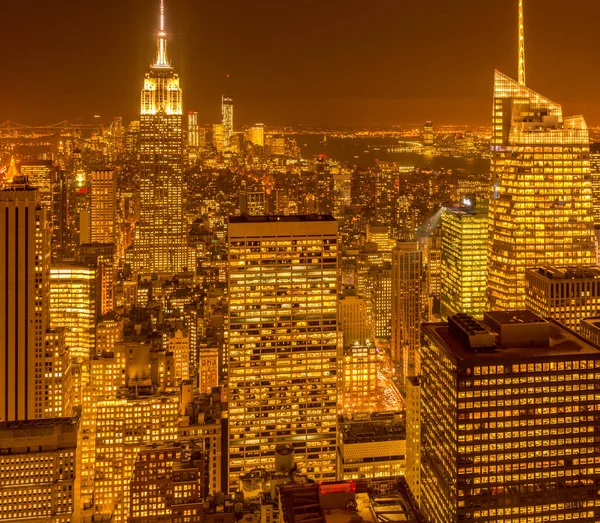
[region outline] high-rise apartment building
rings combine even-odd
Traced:
[[[76,263],[63,263],[53,265],[50,270],[50,327],[55,328],[65,328],[65,344],[69,349],[73,358],[89,358],[95,351],[95,334],[99,293],[99,283],[98,272],[95,267]]]
[[[598,458],[596,436],[599,428],[596,391],[599,387],[600,349],[574,334],[553,320],[548,322],[528,311],[494,311],[485,313],[484,324],[466,315],[451,316],[448,324],[425,324],[423,328],[424,342],[421,353],[421,459],[420,482],[421,509],[430,523],[450,523],[465,521],[518,523],[574,520],[589,523],[600,521],[600,495],[595,487],[600,480],[600,471],[595,465]]]
[[[495,180],[494,192],[490,205],[490,236],[488,266],[488,306],[493,310],[507,310],[525,307],[525,269],[546,266],[587,266],[595,264],[596,259],[592,202],[592,185],[590,169],[588,126],[582,116],[564,117],[561,106],[525,86],[525,66],[523,4],[519,0],[519,79],[515,81],[499,71],[495,71],[493,100],[492,157],[491,169]]]
[[[393,252],[392,273],[392,333],[391,344],[392,360],[401,372],[401,387],[403,387],[405,378],[415,375],[418,369],[417,350],[420,343],[421,326],[424,294],[423,261],[423,253],[417,242],[399,242]]]
[[[183,153],[182,94],[179,77],[174,71],[167,54],[167,36],[164,23],[164,14],[161,12],[161,23],[157,38],[157,55],[145,77],[141,98],[140,134],[141,190],[141,203],[140,218],[136,230],[134,265],[140,273],[179,273],[187,264],[187,241],[183,215]]]
[[[116,243],[117,236],[116,211],[117,207],[116,192],[116,177],[114,171],[106,169],[93,171],[91,175],[91,219],[90,226],[92,243]]]
[[[317,480],[336,479],[337,367],[339,343],[337,306],[337,259],[338,253],[337,222],[330,216],[300,216],[231,217],[228,232],[229,252],[229,328],[228,351],[229,407],[229,489],[239,490],[239,477],[256,467],[269,468],[274,465],[276,444],[293,444],[298,470]]]
[[[580,331],[580,320],[596,315],[600,309],[600,269],[596,267],[543,267],[536,269],[530,269],[526,271],[526,305],[527,309],[543,317],[550,317],[576,331]]]
[[[0,520],[4,522],[33,522],[70,523],[79,522],[79,500],[78,417],[0,422]]]
[[[48,324],[48,275],[50,248],[46,212],[40,202],[39,191],[26,183],[26,179],[17,177],[0,192],[0,384],[0,421],[24,420],[43,417],[44,413],[44,380],[45,334]]]
[[[442,213],[441,226],[441,317],[446,318],[460,312],[466,313],[481,319],[486,305],[487,260],[488,238],[488,211],[487,202],[478,202],[456,208],[445,208]]]

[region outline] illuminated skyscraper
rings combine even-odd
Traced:
[[[223,145],[224,149],[228,149],[232,146],[233,138],[233,99],[229,93],[222,95],[222,115],[223,137]],[[228,74],[226,78],[230,78]]]
[[[336,479],[337,376],[338,349],[337,278],[337,222],[329,216],[302,216],[290,217],[274,216],[270,217],[232,217],[229,224],[229,278],[230,306],[228,351],[229,373],[229,483],[232,490],[239,490],[239,476],[257,467],[269,468],[274,465],[276,444],[293,444],[299,470],[317,480]]]
[[[519,82],[496,70],[494,84],[494,107],[492,145],[493,154],[491,169],[496,179],[493,197],[490,204],[490,236],[488,274],[488,305],[493,310],[523,309],[525,297],[525,269],[543,266],[591,265],[595,263],[595,248],[592,207],[592,191],[589,154],[589,132],[583,116],[563,117],[561,106],[525,86],[522,4],[520,1]]]
[[[483,523],[520,523],[574,520],[587,523],[600,522],[600,500],[595,486],[600,479],[599,469],[589,465],[597,459],[597,444],[593,435],[598,431],[597,402],[593,393],[599,386],[600,350],[552,320],[547,322],[529,311],[494,311],[484,313],[485,325],[466,315],[451,317],[449,324],[424,324],[423,329],[420,387],[420,489],[421,509],[427,521],[434,523],[456,523],[464,521]]]
[[[164,9],[161,2],[161,23],[157,38],[157,56],[145,78],[141,98],[141,129],[140,138],[141,160],[141,212],[136,231],[134,266],[141,272],[178,273],[187,265],[187,241],[183,218],[183,178],[182,174],[183,162],[182,95],[178,77],[167,56],[167,36],[164,23]]]
[[[99,299],[99,281],[97,268],[75,263],[54,264],[50,270],[50,324],[52,328],[65,328],[65,345],[70,349],[72,357],[90,358],[95,350],[95,331],[97,315],[97,303]]]
[[[199,147],[199,136],[198,113],[196,112],[188,112],[188,147],[195,148]]]
[[[391,328],[392,332],[391,343],[392,359],[401,373],[400,387],[404,387],[404,378],[416,375],[418,368],[417,351],[420,341],[423,301],[425,294],[425,281],[423,275],[423,253],[417,242],[398,242],[398,246],[393,250],[392,275],[392,319]]]
[[[114,171],[108,170],[97,170],[92,172],[91,179],[91,243],[116,243],[116,177]]]
[[[444,319],[461,311],[481,319],[486,305],[487,256],[488,240],[488,202],[483,203],[474,203],[457,208],[445,208],[442,214],[441,233],[441,314]]]
[[[422,137],[422,145],[425,147],[432,147],[434,144],[434,129],[433,125],[431,121],[426,121],[423,126]]]
[[[16,176],[12,183],[0,191],[0,288],[0,386],[0,421],[24,420],[43,417],[44,413],[44,382],[45,332],[48,325],[48,294],[49,238],[45,209],[41,206],[39,191],[27,184],[26,180]]]
[[[254,146],[264,147],[265,143],[264,124],[258,123],[248,129],[248,139]]]

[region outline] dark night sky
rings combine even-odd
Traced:
[[[225,74],[230,73],[237,123],[372,124],[407,124],[432,119],[437,123],[490,124],[493,69],[497,68],[515,77],[516,63],[516,0],[166,0],[171,60],[182,78],[185,110],[199,110],[201,123],[218,121]],[[52,123],[64,119],[91,121],[91,115],[136,117],[143,75],[154,54],[159,0],[0,0],[2,71],[0,85],[0,121],[10,119],[24,123]],[[600,55],[600,0],[526,0],[527,85],[563,104],[566,114],[583,113],[591,124],[600,123]]]

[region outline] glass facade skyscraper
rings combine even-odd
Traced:
[[[488,270],[488,306],[494,310],[506,310],[524,307],[525,293],[525,269],[548,265],[556,266],[577,265],[587,266],[595,263],[595,249],[592,204],[592,190],[589,154],[589,132],[583,116],[563,117],[561,106],[496,70],[494,85],[494,107],[492,145],[493,155],[491,167],[495,180],[494,192],[490,204],[490,236]]]

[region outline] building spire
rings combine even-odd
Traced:
[[[525,86],[526,82],[525,67],[525,51],[524,28],[524,10],[523,8],[524,0],[519,0],[519,15],[518,46],[518,84]]]
[[[165,23],[164,0],[160,0],[160,28],[157,37],[157,55],[155,63],[154,62],[153,67],[162,67],[169,68],[170,66],[167,53],[167,35],[165,29]]]

